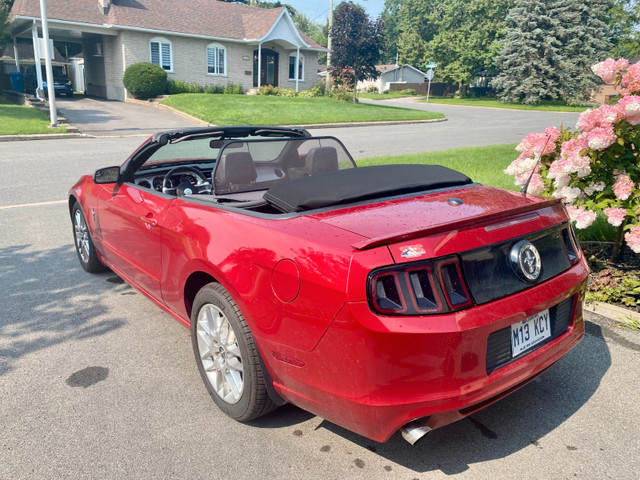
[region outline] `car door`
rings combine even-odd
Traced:
[[[174,198],[156,191],[141,187],[131,183],[108,186],[113,189],[110,195],[102,198],[97,203],[97,213],[102,245],[108,251],[107,256],[123,273],[139,286],[157,298],[161,299],[160,279],[161,275],[161,256],[162,222]]]

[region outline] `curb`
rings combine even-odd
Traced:
[[[41,134],[19,135],[8,135],[0,136],[0,142],[24,141],[39,140],[63,139],[74,138],[89,138],[87,135],[79,133],[62,133],[60,134]]]
[[[615,322],[625,322],[631,319],[640,321],[640,313],[617,306],[600,302],[596,302],[592,303],[586,304],[584,306],[585,310],[610,319]]]

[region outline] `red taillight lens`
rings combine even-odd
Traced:
[[[569,260],[572,265],[576,264],[579,260],[580,247],[571,224],[562,230],[562,238],[566,253]]]
[[[440,277],[447,301],[452,310],[458,310],[471,304],[471,299],[464,283],[457,259],[438,264]]]
[[[398,281],[397,275],[394,271],[373,276],[372,285],[373,290],[372,294],[373,302],[378,312],[385,313],[403,313],[406,309],[404,301]]]
[[[421,315],[443,313],[459,310],[471,306],[472,302],[462,276],[457,257],[448,257],[442,259],[391,267],[372,272],[369,277],[369,304],[375,312],[383,314]]]

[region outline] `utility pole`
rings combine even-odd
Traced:
[[[48,24],[46,10],[46,0],[40,0],[42,26],[42,30],[45,55],[45,65],[47,77],[48,96],[49,104],[51,126],[56,127],[58,123],[57,119],[57,115],[55,97],[54,80],[52,68],[52,55],[51,46],[49,40]]]
[[[331,77],[330,73],[331,59],[331,50],[332,42],[331,31],[333,24],[333,0],[330,0],[329,17],[328,38],[328,42],[327,49],[328,47],[327,60],[326,83],[326,87],[329,92],[331,89]]]

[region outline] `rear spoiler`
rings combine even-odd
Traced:
[[[561,199],[548,199],[548,200],[533,202],[530,204],[517,207],[504,212],[476,216],[472,219],[467,218],[456,221],[450,222],[419,230],[398,233],[391,236],[387,236],[372,238],[353,243],[351,247],[357,250],[365,250],[385,245],[414,239],[468,227],[472,227],[494,221],[496,222],[519,214],[523,214],[553,206],[561,205]]]

